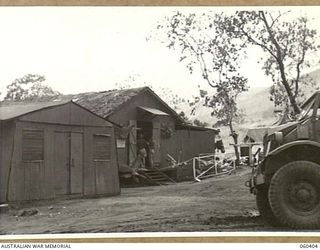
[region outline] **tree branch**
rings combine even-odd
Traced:
[[[209,75],[207,71],[207,67],[204,59],[202,55],[202,51],[199,47],[197,43],[194,38],[190,35],[188,37],[192,40],[194,44],[191,44],[186,36],[188,34],[184,33],[178,33],[178,32],[174,27],[171,31],[178,39],[183,45],[182,52],[182,54],[187,47],[196,57],[200,65],[200,70],[204,77],[203,77],[206,81],[212,88],[216,88],[217,86],[212,84],[209,78]],[[195,50],[195,45],[198,48],[196,49]],[[200,54],[199,52],[200,50]]]
[[[197,51],[192,47],[194,53],[195,53],[200,64],[200,68],[202,72],[202,74],[206,77],[203,77],[212,88],[217,88],[217,85],[213,85],[209,78],[208,69],[205,61],[203,57],[203,53],[199,46],[198,46],[196,41],[191,35],[190,37],[197,46]]]
[[[270,26],[271,29],[273,26],[280,17],[292,11],[287,11],[283,13],[282,14],[279,10],[279,15],[274,19],[271,14],[270,12],[269,14],[270,18],[271,16],[272,22]]]
[[[273,33],[270,27],[263,11],[259,11],[259,15],[260,14],[270,37],[271,41],[275,46],[277,51],[276,58],[277,62],[278,62],[282,83],[286,90],[288,95],[288,97],[296,114],[300,113],[300,110],[296,102],[294,95],[293,95],[285,75],[285,68],[283,63],[283,59],[280,45],[279,44],[275,38]]]
[[[295,81],[295,95],[294,93],[295,99],[298,95],[299,89],[299,84],[301,71],[301,67],[305,59],[306,51],[307,50],[302,44],[302,54],[301,58],[298,62],[296,67],[297,75]],[[304,32],[303,41],[304,43],[306,39],[306,36]]]
[[[263,48],[269,52],[274,58],[277,58],[275,54],[265,45],[261,43],[260,43],[254,39],[242,28],[239,29],[242,31],[242,32],[248,39],[250,41],[254,44]]]

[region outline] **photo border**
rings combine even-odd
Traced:
[[[253,232],[248,232],[248,236],[244,236],[245,232],[239,236],[235,236],[230,233],[230,236],[217,236],[218,233],[213,233],[216,235],[208,235],[208,232],[204,232],[205,236],[201,236],[198,231],[196,236],[190,236],[186,235],[180,236],[178,232],[176,236],[170,236],[173,234],[158,233],[162,235],[156,236],[146,236],[147,233],[137,233],[129,235],[125,233],[113,234],[99,234],[96,236],[85,234],[61,235],[57,234],[47,235],[4,235],[0,236],[0,244],[7,243],[320,243],[320,232],[307,232],[308,236],[302,234],[285,232],[282,234],[296,234],[294,235],[282,235],[278,232],[281,235],[272,236],[273,232],[264,232],[271,235],[257,235]],[[228,0],[41,0],[0,0],[0,6],[13,6],[76,6],[117,6],[147,6],[151,7],[162,6],[170,7],[177,6],[197,6],[201,7],[210,6],[232,7],[259,6],[273,7],[282,6],[320,6],[320,0]],[[311,237],[310,234],[318,234]]]

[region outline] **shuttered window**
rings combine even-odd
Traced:
[[[93,153],[93,159],[96,160],[101,161],[110,160],[111,158],[111,139],[109,135],[94,135],[93,138],[93,146],[94,144]]]
[[[23,130],[22,133],[22,160],[25,161],[35,161],[44,160],[44,135],[43,131],[39,130]]]

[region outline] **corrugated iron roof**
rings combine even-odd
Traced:
[[[0,120],[7,120],[15,118],[32,112],[51,107],[62,105],[67,103],[71,101],[68,100],[63,101],[40,102],[4,102],[0,103]]]
[[[141,88],[136,88],[117,90],[113,90],[98,92],[90,92],[77,94],[58,96],[60,97],[51,98],[48,100],[71,100],[83,107],[100,116],[107,119],[109,115],[110,115],[124,105],[133,98],[141,93],[146,91],[152,95],[168,109],[169,115],[172,115],[183,124],[183,121],[175,111],[157,95],[148,87],[139,87]]]
[[[52,103],[72,101],[76,103],[101,117],[106,118],[117,109],[121,106],[126,103],[133,98],[144,91],[148,91],[151,93],[171,111],[171,114],[180,119],[178,115],[175,111],[171,108],[153,92],[150,88],[146,87],[142,87],[138,88],[134,88],[118,90],[112,90],[97,92],[89,92],[76,94],[64,95],[52,97],[41,98],[39,104],[41,105],[47,103]]]
[[[53,100],[71,100],[75,102],[85,108],[98,115],[105,118],[118,108],[120,106],[128,101],[134,97],[147,88],[148,87],[140,87],[142,88],[137,88],[118,90],[113,90],[98,92],[90,92],[70,95],[60,96]]]

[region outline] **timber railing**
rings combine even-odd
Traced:
[[[236,167],[235,162],[234,160],[230,162],[230,161],[225,163],[216,156],[218,155],[212,154],[202,154],[192,159],[193,167],[193,172],[194,180],[199,182],[200,181],[204,179],[216,176],[227,174],[229,174],[234,171]]]

